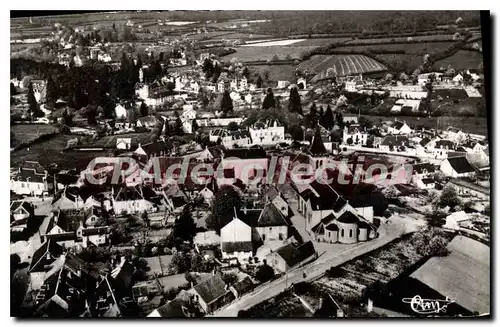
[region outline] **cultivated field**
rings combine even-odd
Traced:
[[[222,57],[223,60],[228,61],[233,58],[237,58],[238,60],[243,62],[250,61],[267,60],[271,60],[275,56],[282,60],[288,57],[292,59],[301,59],[304,54],[313,49],[317,47],[313,46],[288,46],[284,47],[280,46],[275,46],[261,47],[250,46],[246,47],[237,47],[237,52],[226,56]]]
[[[357,75],[361,73],[370,73],[388,70],[385,66],[373,59],[363,55],[316,55],[298,65],[298,69],[321,75],[314,78],[320,79],[325,78],[331,74],[339,76]]]
[[[324,46],[332,44],[342,44],[352,39],[353,38],[346,37],[342,38],[317,38],[305,39],[296,45],[305,46]]]
[[[447,68],[450,64],[455,70],[474,69],[477,69],[483,61],[483,54],[475,51],[460,50],[455,54],[451,56],[441,60],[437,61],[433,67],[433,68],[438,69],[441,67]]]

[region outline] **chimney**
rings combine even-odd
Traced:
[[[344,317],[344,311],[343,313],[342,309],[338,308],[340,309],[337,309],[336,316],[339,317]]]
[[[49,260],[51,259],[51,255],[48,251],[46,254],[46,259]]]
[[[318,309],[319,310],[322,308],[323,304],[323,298],[322,296],[319,300]]]

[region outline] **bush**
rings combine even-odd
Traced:
[[[417,253],[423,256],[446,256],[449,252],[447,248],[448,241],[449,240],[436,230],[436,229],[432,228],[423,228],[419,231],[414,234],[412,240],[412,244],[416,247]]]

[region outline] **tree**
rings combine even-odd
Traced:
[[[257,88],[262,88],[263,84],[263,80],[261,76],[259,74],[256,80],[256,84]]]
[[[177,111],[175,113],[175,120],[174,124],[173,133],[175,135],[181,136],[184,135],[184,131],[182,122],[179,115]]]
[[[324,111],[323,105],[322,107],[320,107],[319,115],[320,119],[322,118],[325,112]]]
[[[57,100],[58,99],[58,95],[57,88],[54,81],[50,75],[47,80],[46,89],[46,102],[52,105],[53,106]]]
[[[291,136],[293,140],[299,141],[299,142],[304,140],[304,132],[300,125],[292,125],[289,129],[288,131]]]
[[[199,129],[199,126],[195,118],[192,122],[192,131],[195,132]]]
[[[223,225],[224,221],[221,222],[227,215],[233,213],[234,209],[239,210],[242,204],[242,200],[240,195],[232,185],[224,185],[215,193],[213,201],[211,207],[211,212],[210,216],[206,220],[207,228],[211,230],[215,230],[218,234]]]
[[[235,122],[231,122],[227,125],[227,129],[230,131],[235,131],[239,129],[239,127],[237,123]]]
[[[37,112],[39,111],[38,104],[35,97],[32,83],[31,82],[28,86],[27,100],[29,107],[29,112],[33,115]]]
[[[265,259],[263,261],[263,265],[260,266],[257,271],[256,276],[257,280],[258,280],[263,283],[268,281],[274,277],[274,271],[272,267],[268,265]]]
[[[222,112],[227,113],[232,112],[233,110],[233,103],[228,90],[225,90],[222,97],[221,104],[221,108]]]
[[[274,95],[271,88],[269,88],[268,87],[267,92],[262,104],[262,109],[264,109],[275,108],[276,106]]]
[[[190,270],[191,268],[191,253],[182,251],[179,251],[175,252],[170,263],[169,267],[172,271],[172,272],[176,274],[183,273]]]
[[[188,205],[186,205],[183,210],[179,218],[175,220],[173,231],[174,237],[182,239],[183,241],[187,241],[192,242],[193,238],[196,233],[196,225],[192,217],[191,212],[191,207]]]
[[[341,112],[337,112],[335,116],[335,122],[338,127],[339,125],[339,129],[344,129],[345,124],[343,118],[343,116]]]
[[[11,81],[10,86],[10,95],[12,96],[17,94],[17,90],[14,84]]]
[[[203,259],[201,255],[197,253],[196,253],[192,256],[191,261],[191,271],[198,272],[209,272],[211,267],[210,268],[210,264],[207,261]],[[196,280],[193,281],[196,283]]]
[[[394,199],[398,197],[401,192],[393,185],[388,185],[390,186],[385,187],[382,191],[383,196],[387,199]]]
[[[140,109],[140,113],[142,118],[143,117],[148,116],[148,108],[144,101],[141,104]]]
[[[233,273],[229,272],[231,273],[223,273],[221,277],[222,280],[228,285],[232,285],[238,281],[238,276],[234,273]]]
[[[300,96],[297,87],[292,87],[290,91],[289,101],[288,110],[295,113],[302,114],[302,108]]]
[[[447,248],[448,240],[440,233],[436,229],[432,227],[423,227],[417,232],[413,235],[412,239],[412,243],[415,247],[417,251],[420,255],[427,256],[445,256],[449,254],[449,250]]]
[[[443,189],[440,197],[439,198],[438,204],[440,207],[444,207],[449,206],[447,207],[453,208],[456,206],[461,204],[462,202],[458,196],[458,195],[455,189],[452,185],[446,185]]]
[[[334,126],[334,118],[332,110],[329,104],[324,114],[322,116],[319,123],[322,126],[329,130]]]

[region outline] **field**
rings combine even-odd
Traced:
[[[453,44],[453,42],[428,42],[424,43],[403,43],[393,44],[353,45],[346,44],[338,47],[334,50],[345,51],[351,51],[362,52],[370,50],[373,51],[379,50],[388,51],[392,50],[397,51],[404,50],[406,54],[422,54],[435,52],[444,50]],[[376,41],[379,39],[369,39],[372,41]]]
[[[280,40],[264,42],[254,43],[246,45],[242,45],[242,47],[263,47],[282,46],[287,46],[304,41],[303,39],[296,39],[292,40]]]
[[[62,153],[62,150],[67,146],[67,141],[74,138],[74,135],[56,135],[48,140],[34,144],[28,148],[23,149],[16,151],[10,153],[11,163],[11,167],[15,167],[27,160],[39,161],[43,166],[48,167],[53,164],[57,164],[62,169],[73,169],[81,170],[85,169],[90,161],[94,158],[100,156],[107,156],[107,153],[101,152],[82,152],[70,151]]]
[[[271,60],[275,56],[282,60],[286,59],[288,56],[294,59],[301,59],[303,54],[317,47],[313,46],[288,46],[284,47],[280,46],[258,47],[252,46],[247,47],[240,47],[236,48],[236,52],[221,58],[225,61],[229,61],[233,58],[237,58],[237,59],[242,62],[264,60]]]
[[[345,38],[317,38],[305,39],[296,45],[305,46],[324,46],[332,44],[342,44],[352,39],[348,37],[343,37]]]
[[[374,43],[393,42],[402,42],[402,43],[410,41],[408,40],[417,41],[430,41],[428,42],[437,41],[453,41],[453,34],[443,34],[441,35],[428,35],[424,36],[402,37],[392,37],[382,38],[362,39],[358,39],[347,42],[347,44],[370,44]]]
[[[250,73],[256,73],[263,76],[264,72],[269,72],[269,80],[272,81],[285,80],[292,81],[295,76],[295,66],[291,65],[258,65],[254,66],[249,66]]]
[[[449,64],[456,70],[473,69],[477,69],[482,62],[483,64],[483,57],[482,53],[472,51],[460,50],[455,54],[449,57],[442,60],[437,61],[433,67],[433,68],[438,69],[441,67],[447,68]]]
[[[362,55],[315,55],[308,60],[299,64],[298,69],[322,75],[314,78],[324,78],[331,72],[330,67],[332,69],[336,76],[341,76],[356,75],[362,73],[366,73],[377,72],[387,70],[387,67],[369,57]]]
[[[11,125],[11,135],[12,139],[11,141],[14,146],[21,143],[27,143],[31,142],[35,140],[40,136],[57,132],[57,128],[51,125],[39,124],[27,124],[17,125]]]
[[[405,72],[410,73],[416,69],[422,64],[423,60],[422,61],[423,56],[415,54],[378,54],[374,56],[381,61],[389,66],[405,67],[404,70]]]

